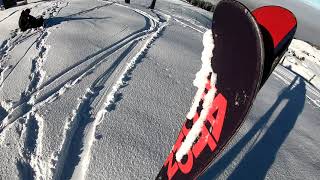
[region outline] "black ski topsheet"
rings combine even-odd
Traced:
[[[217,74],[215,86],[210,88],[211,74],[208,74],[208,80],[204,94],[197,108],[197,112],[193,118],[187,120],[182,129],[174,146],[157,177],[157,179],[193,179],[200,175],[224,147],[241,125],[247,114],[258,91],[263,69],[264,53],[262,38],[258,25],[248,9],[239,2],[230,0],[224,0],[219,2],[215,9],[213,17],[214,22],[212,28],[215,47],[213,50],[213,57],[211,61],[213,72]],[[176,159],[176,154],[186,137],[202,114],[203,108],[203,104],[207,97],[204,95],[212,88],[216,88],[216,93],[213,99],[209,112],[205,116],[206,118],[201,129],[201,132],[186,155],[185,154],[179,163]]]

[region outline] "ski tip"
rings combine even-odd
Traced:
[[[222,0],[218,2],[215,8],[215,9],[220,9],[235,8],[239,11],[244,14],[251,14],[249,9],[242,3],[238,1],[234,0]],[[215,10],[213,14],[213,18],[212,29],[214,29],[215,19],[216,10]],[[255,21],[255,19],[256,18],[252,17],[252,21]],[[231,17],[233,15],[231,14],[227,15]]]
[[[297,25],[297,20],[294,14],[289,10],[285,8],[278,6],[264,6],[254,10],[252,13],[260,27],[260,29],[265,37],[268,32],[267,37],[268,35],[271,39],[272,44],[273,42],[274,53],[277,54],[287,47],[288,43],[290,43],[296,31]]]

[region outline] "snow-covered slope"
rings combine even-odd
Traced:
[[[154,179],[174,143],[183,121],[190,108],[196,89],[192,84],[196,73],[201,67],[202,37],[204,32],[211,27],[212,14],[180,1],[158,1],[155,10],[146,9],[150,2],[142,0],[133,1],[129,6],[122,1],[80,0],[59,0],[57,1],[30,1],[28,5],[16,7],[0,12],[0,160],[0,179]],[[259,94],[249,118],[237,137],[225,152],[221,159],[228,157],[226,161],[217,161],[204,177],[210,178],[219,177],[223,179],[230,177],[238,177],[238,172],[245,172],[240,165],[244,162],[254,167],[257,161],[247,162],[246,159],[253,160],[251,154],[256,155],[261,153],[268,158],[262,165],[261,171],[257,171],[257,177],[283,178],[295,176],[313,179],[319,176],[319,136],[316,132],[319,127],[319,103],[318,81],[319,51],[301,41],[295,40],[292,45],[283,66],[279,66]],[[33,16],[44,15],[47,19],[45,28],[37,30],[19,31],[17,24],[21,10],[29,7]],[[252,154],[249,150],[255,144],[259,145]],[[295,57],[306,57],[303,62]]]
[[[303,41],[299,40],[293,40],[285,57],[282,61],[282,65],[286,67],[288,69],[299,74],[300,75],[306,80],[313,85],[318,89],[320,89],[320,48],[311,45]]]

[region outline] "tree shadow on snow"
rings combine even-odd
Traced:
[[[299,115],[303,110],[305,101],[306,89],[306,85],[300,76],[296,76],[290,85],[286,88],[282,90],[277,99],[273,105],[240,141],[235,144],[221,159],[211,166],[201,179],[208,179],[217,178],[232,162],[242,150],[249,142],[253,138],[260,133],[263,128],[267,125],[272,115],[277,109],[281,102],[286,100],[287,102],[279,114],[274,120],[263,135],[262,138],[251,147],[242,159],[235,170],[231,174],[227,179],[265,179],[267,173],[269,169],[274,162],[278,151],[290,132],[294,127]]]
[[[46,19],[45,22],[45,27],[47,27],[47,28],[55,26],[62,23],[63,22],[79,20],[99,20],[108,19],[112,17],[51,17],[53,18]]]

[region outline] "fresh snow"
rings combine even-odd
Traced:
[[[212,13],[200,9],[178,0],[170,0],[157,1],[155,10],[147,9],[150,1],[136,0],[129,5],[123,1],[85,0],[67,0],[45,1],[28,0],[29,4],[0,11],[0,179],[154,179],[162,166],[174,143],[186,117],[193,117],[195,110],[203,80],[207,80],[202,73],[212,71],[208,65],[213,44],[210,32]],[[285,56],[258,95],[253,108],[243,126],[228,147],[200,179],[252,178],[291,179],[315,179],[319,177],[320,138],[317,132],[319,128],[320,89],[320,49],[302,40],[294,40]],[[21,10],[31,7],[31,15],[38,16],[42,15],[47,19],[45,28],[20,32],[17,25]],[[187,151],[197,134],[197,130],[194,125],[194,134],[190,133],[177,156],[177,161]],[[214,88],[208,95],[215,95]]]

